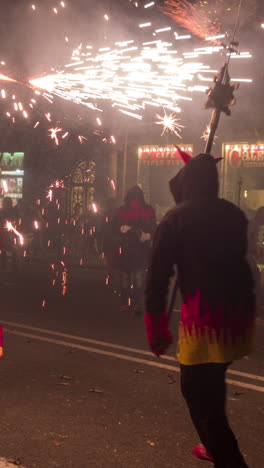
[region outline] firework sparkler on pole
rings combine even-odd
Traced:
[[[228,70],[228,61],[222,68],[218,78],[215,79],[215,85],[213,89],[209,89],[207,93],[208,95],[208,100],[204,107],[206,108],[213,108],[211,120],[209,125],[209,129],[208,136],[205,149],[205,153],[210,154],[214,140],[216,131],[220,120],[221,112],[223,112],[227,115],[231,114],[229,106],[235,104],[234,94],[234,90],[238,88],[238,84],[231,85]]]
[[[221,69],[218,77],[214,81],[215,83],[214,88],[207,90],[208,99],[204,107],[205,109],[212,108],[213,110],[210,122],[206,130],[207,134],[207,138],[205,150],[205,154],[210,154],[214,140],[216,131],[220,120],[221,112],[223,112],[230,117],[231,113],[229,106],[235,104],[234,92],[237,88],[239,84],[231,85],[230,82],[230,77],[228,71],[228,67],[230,60],[231,54],[236,52],[235,48],[238,44],[235,40],[236,33],[242,2],[242,0],[239,0],[238,12],[234,28],[233,36],[229,47],[224,47],[229,51],[229,56],[226,62]],[[176,278],[168,306],[168,317],[171,318],[173,308],[178,288],[178,279]],[[175,3],[173,0],[166,3]]]
[[[229,47],[225,47],[229,53],[228,58],[221,70],[218,78],[215,78],[215,84],[213,89],[209,89],[207,93],[208,95],[208,99],[205,108],[213,108],[211,119],[209,125],[210,130],[208,136],[205,149],[205,153],[210,154],[214,140],[216,131],[220,120],[221,112],[223,112],[230,117],[231,113],[229,106],[235,104],[234,91],[238,88],[239,84],[238,83],[233,85],[230,84],[230,78],[228,69],[232,52],[233,53],[237,53],[235,48],[239,45],[235,40],[241,10],[242,2],[244,0],[239,0],[238,9],[234,27],[233,36]]]
[[[239,0],[238,9],[233,32],[233,36],[228,47],[219,40],[226,36],[219,34],[220,30],[220,22],[216,18],[213,22],[207,11],[209,7],[206,1],[206,9],[202,1],[194,3],[187,0],[166,0],[162,10],[176,22],[187,29],[195,35],[207,41],[213,42],[222,48],[227,50],[228,58],[221,70],[218,76],[214,81],[215,85],[212,89],[207,90],[208,100],[204,107],[213,109],[211,120],[204,135],[208,136],[206,144],[205,152],[210,154],[222,111],[227,115],[231,114],[229,106],[235,103],[234,95],[234,91],[238,88],[238,84],[231,85],[228,69],[231,57],[238,56],[236,49],[238,44],[235,40],[242,4],[242,0]],[[200,75],[202,82],[207,80]],[[194,51],[201,51],[201,48]]]

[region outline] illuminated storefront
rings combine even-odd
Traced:
[[[3,152],[5,153],[0,153],[0,180],[1,194],[0,203],[2,207],[2,203],[3,197],[7,196],[12,198],[14,206],[18,200],[18,199],[22,198],[23,191],[24,169],[24,153],[20,152],[12,153]]]
[[[243,143],[225,143],[223,146],[223,155],[224,159],[223,164],[222,193],[224,197],[238,205],[245,211],[249,213],[254,211],[264,205],[264,143],[251,144]]]
[[[155,208],[158,220],[160,219],[170,207],[174,203],[169,189],[169,181],[180,169],[183,165],[183,162],[177,149],[174,145],[169,145],[165,147],[151,145],[146,146],[140,146],[138,149],[138,182],[141,186],[147,202],[151,204]],[[181,149],[192,155],[193,150],[192,145],[179,145]]]

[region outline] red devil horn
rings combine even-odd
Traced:
[[[221,157],[217,157],[215,158],[214,159],[214,160],[216,164],[220,161],[224,159]]]
[[[183,151],[176,145],[175,146],[177,149],[181,157],[185,164],[189,162],[190,161],[192,157],[187,153]]]

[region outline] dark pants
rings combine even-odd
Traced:
[[[145,270],[141,269],[136,271],[128,272],[121,272],[121,299],[122,305],[130,305],[133,307],[138,307],[143,309],[144,299],[144,290],[145,274]]]
[[[238,444],[228,422],[225,411],[226,392],[225,375],[228,364],[219,364],[210,363],[206,364],[188,366],[181,365],[181,391],[187,403],[193,423],[202,443],[212,456],[215,462],[215,468],[248,468],[239,449]]]

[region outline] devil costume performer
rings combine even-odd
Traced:
[[[148,260],[152,236],[156,226],[155,214],[153,208],[145,203],[144,195],[139,186],[133,186],[127,193],[125,197],[125,204],[118,209],[113,220],[113,230],[115,242],[115,250],[113,262],[115,267],[121,274],[121,298],[122,304],[121,308],[125,310],[131,305],[134,309],[143,310],[145,273]]]
[[[240,452],[234,435],[229,426],[225,412],[225,375],[227,367],[233,360],[241,358],[252,351],[254,339],[255,303],[253,279],[246,259],[247,249],[247,221],[241,210],[231,203],[218,197],[218,176],[215,158],[203,153],[191,159],[186,153],[181,153],[187,164],[169,184],[177,204],[164,218],[158,228],[153,242],[152,255],[147,277],[145,322],[148,340],[153,351],[158,356],[164,353],[172,341],[166,308],[169,280],[173,273],[173,266],[177,265],[179,287],[183,301],[181,309],[177,356],[181,366],[181,388],[188,405],[193,422],[203,445],[195,447],[193,453],[200,458],[213,461],[216,468],[243,468],[247,467]]]

